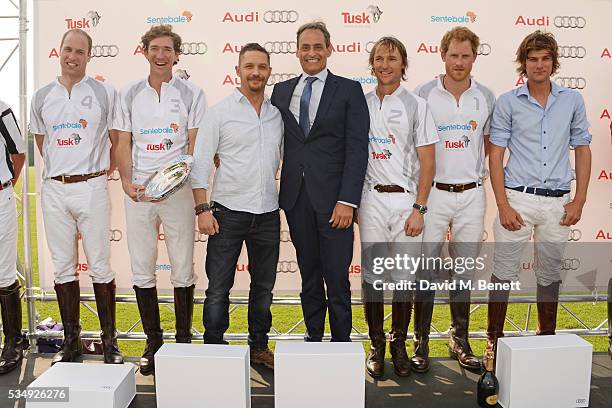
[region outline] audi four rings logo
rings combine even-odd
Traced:
[[[586,49],[581,46],[559,46],[558,49],[559,53],[559,57],[564,58],[585,58],[586,54]]]
[[[586,79],[582,77],[558,77],[554,79],[556,80],[555,81],[558,85],[566,87],[572,89],[584,89],[586,86]]]
[[[479,45],[478,53],[476,54],[485,56],[490,54],[491,52],[491,47],[490,45],[486,43],[483,43]]]
[[[186,55],[202,55],[206,53],[208,49],[206,43],[202,42],[185,42],[187,43],[182,43],[181,48],[181,54]]]
[[[267,84],[269,86],[275,85],[277,83],[285,81],[298,76],[297,74],[293,73],[273,73],[269,78]]]
[[[562,260],[561,269],[564,270],[578,270],[580,266],[580,260],[576,258],[566,258]]]
[[[120,230],[112,229],[114,230],[110,230],[110,241],[113,242],[117,242],[121,240],[123,236],[123,234],[121,230]]]
[[[91,56],[94,57],[115,57],[119,54],[119,49],[117,45],[95,45],[92,47]]]
[[[581,239],[582,235],[582,234],[581,230],[577,229],[571,229],[569,234],[568,241],[578,241]]]
[[[293,23],[297,21],[299,17],[299,13],[294,10],[266,10],[263,18],[266,23]]]
[[[283,242],[291,242],[290,232],[287,230],[281,230],[280,233],[280,241]]]
[[[579,16],[556,16],[553,22],[555,27],[560,28],[584,28],[586,25],[586,18]]]
[[[298,265],[296,261],[279,261],[277,267],[277,273],[294,273],[298,271]]]
[[[271,41],[264,43],[264,47],[270,54],[292,54],[297,52],[297,41]]]

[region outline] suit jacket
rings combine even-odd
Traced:
[[[271,98],[271,103],[280,110],[284,124],[284,154],[281,176],[279,202],[281,208],[288,210],[293,208],[304,180],[312,204],[316,212],[331,213],[337,201],[345,201],[359,206],[368,160],[369,111],[361,85],[357,82],[333,74],[329,71],[324,87],[316,116],[309,135],[305,135],[289,108],[294,89],[302,76],[275,84]]]

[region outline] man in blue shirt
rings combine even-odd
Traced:
[[[498,208],[498,215],[494,223],[495,247],[494,271],[491,280],[495,287],[489,293],[487,341],[486,352],[495,351],[497,338],[503,337],[503,328],[508,302],[509,291],[503,285],[519,279],[519,267],[522,252],[533,233],[535,244],[535,271],[537,279],[538,335],[555,334],[561,263],[570,227],[579,221],[586,198],[591,166],[590,136],[583,97],[578,92],[557,85],[549,79],[559,68],[557,43],[552,34],[535,31],[523,40],[516,54],[517,72],[527,78],[527,84],[499,96],[492,118],[490,137],[491,146],[489,158],[491,180]],[[576,182],[574,198],[570,199],[572,172],[569,155],[570,147],[574,147]],[[511,152],[507,164],[503,169],[503,160],[506,148]]]

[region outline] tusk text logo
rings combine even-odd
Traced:
[[[73,29],[77,28],[82,29],[89,29],[95,27],[97,27],[101,19],[101,15],[95,10],[91,10],[87,12],[86,17],[76,18],[65,18],[64,20],[66,23],[66,29]]]
[[[382,14],[383,14],[382,10],[376,5],[371,5],[366,8],[366,10],[357,14],[346,11],[340,13],[342,18],[343,24],[351,26],[368,25],[379,22]]]

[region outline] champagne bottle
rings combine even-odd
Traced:
[[[478,382],[477,389],[477,402],[480,407],[497,407],[499,383],[493,371],[494,361],[494,353],[490,351],[487,355],[487,361],[485,370]]]

